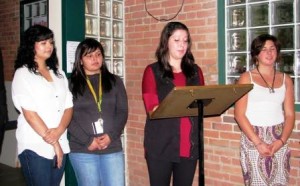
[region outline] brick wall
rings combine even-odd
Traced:
[[[19,36],[20,34],[19,29],[20,25],[19,16],[19,5],[20,1],[18,0],[0,0],[0,47],[2,51],[2,53],[4,64],[4,77],[6,81],[11,81],[13,76],[14,66],[14,61],[16,56],[17,50],[17,48],[19,44]]]
[[[144,159],[143,142],[143,137],[144,125],[146,116],[141,94],[141,81],[144,68],[149,64],[155,61],[154,54],[159,41],[160,33],[166,22],[160,22],[148,15],[145,9],[144,1],[140,0],[125,0],[125,29],[126,41],[125,46],[126,56],[126,86],[129,99],[130,111],[129,118],[126,129],[128,180],[130,186],[138,186],[149,185],[146,163]],[[205,178],[206,185],[223,185],[221,186],[243,185],[243,182],[239,159],[239,148],[240,130],[233,117],[233,109],[229,109],[221,117],[204,118],[204,124],[205,146]],[[174,20],[182,22],[188,26],[191,33],[193,45],[192,51],[195,57],[197,64],[203,69],[205,77],[206,84],[217,84],[218,74],[217,58],[218,54],[217,47],[217,1],[205,0],[186,0],[182,10]],[[299,143],[300,125],[300,114],[297,113],[296,125],[290,141],[290,146],[293,150],[292,154],[291,169],[291,185],[300,185],[300,147]],[[166,19],[172,17],[180,7],[182,0],[147,0],[147,7],[150,13],[157,17]],[[194,186],[198,185],[198,172],[195,173]]]
[[[141,80],[144,69],[146,65],[155,61],[154,53],[157,46],[160,34],[165,22],[159,22],[149,16],[145,11],[144,4],[144,0],[125,0],[125,23],[126,41],[125,46],[126,56],[126,84],[129,100],[130,110],[128,123],[126,129],[126,137],[128,178],[129,186],[143,186],[149,185],[147,170],[144,158],[143,143],[143,136],[145,117],[145,112],[141,95]],[[205,146],[205,169],[206,185],[223,185],[221,186],[243,185],[239,160],[239,143],[240,131],[233,118],[233,110],[231,109],[219,117],[205,118],[204,122]],[[174,20],[183,22],[188,26],[191,32],[193,43],[193,51],[197,64],[203,69],[205,77],[206,84],[217,84],[218,73],[217,64],[217,1],[205,0],[185,0],[184,6],[181,12]],[[4,60],[5,80],[12,81],[13,65],[16,54],[16,50],[19,43],[19,0],[0,0],[0,46]],[[298,112],[296,118],[296,125],[289,143],[292,149],[291,170],[291,185],[300,185],[300,147],[299,143],[300,135],[300,113]],[[148,4],[148,10],[159,18],[165,18],[172,17],[179,8],[182,0],[145,0]],[[198,173],[196,171],[194,185],[198,185]]]

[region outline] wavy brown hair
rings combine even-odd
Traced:
[[[191,51],[192,42],[188,27],[187,29],[187,26],[180,22],[168,22],[164,28],[161,33],[159,44],[158,46],[155,54],[162,71],[163,71],[163,76],[165,77],[174,78],[173,76],[172,69],[168,61],[169,61],[169,52],[168,43],[169,39],[173,34],[176,30],[184,30],[186,31],[188,35],[188,40],[187,38],[188,45],[187,50],[185,55],[183,56],[181,65],[182,71],[187,78],[192,78],[195,74],[195,70],[194,72],[193,66],[195,63],[193,55]]]

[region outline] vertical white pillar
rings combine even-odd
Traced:
[[[55,41],[59,63],[60,68],[62,69],[62,7],[61,0],[50,0],[48,1],[49,5],[49,15],[48,19],[49,23],[49,28],[54,32],[55,36]]]

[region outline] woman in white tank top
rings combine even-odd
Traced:
[[[295,117],[294,104],[294,92],[292,79],[286,74],[276,71],[275,65],[280,59],[280,45],[276,37],[268,34],[263,34],[254,39],[251,45],[251,52],[252,62],[257,66],[253,70],[243,73],[239,79],[238,84],[247,84],[252,83],[254,86],[251,91],[236,102],[234,114],[242,132],[241,139],[241,163],[245,185],[288,185],[290,151],[286,143],[289,138],[294,126]]]

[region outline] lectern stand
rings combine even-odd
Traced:
[[[203,117],[216,116],[220,115],[227,109],[236,101],[253,88],[253,84],[241,84],[239,85],[219,85],[197,86],[175,87],[166,97],[160,104],[157,109],[149,114],[150,119],[168,118],[175,117],[194,116],[198,116],[199,120],[199,175],[199,185],[203,186],[205,185],[204,168],[204,147],[203,124]]]

